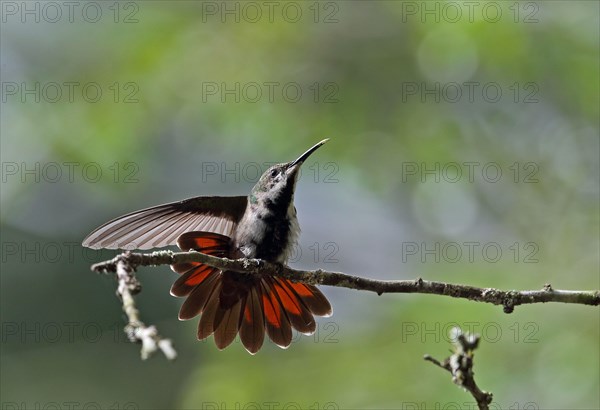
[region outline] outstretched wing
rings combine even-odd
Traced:
[[[196,231],[212,232],[231,237],[232,232],[244,213],[247,203],[247,197],[242,196],[234,197],[197,197],[144,209],[121,216],[106,223],[96,229],[85,238],[82,245],[95,249],[103,248],[114,249],[149,249],[177,244],[177,238],[185,232]]]

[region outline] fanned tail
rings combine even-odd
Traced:
[[[201,315],[198,327],[197,338],[201,340],[213,335],[218,348],[223,349],[232,343],[238,333],[245,348],[251,354],[256,354],[263,345],[265,332],[274,343],[283,348],[288,348],[292,339],[292,328],[304,334],[314,334],[316,324],[313,315],[328,316],[333,312],[327,298],[314,286],[300,283],[294,283],[286,279],[267,276],[257,277],[229,271],[224,272],[200,263],[193,262],[172,265],[172,269],[181,275],[172,286],[171,293],[175,296],[188,296],[179,313],[179,319],[186,320]],[[177,241],[180,248],[186,251],[191,249],[208,254],[221,257],[230,257],[230,238],[223,235],[206,232],[189,232],[180,236]]]

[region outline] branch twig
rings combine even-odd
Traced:
[[[319,270],[313,271],[298,270],[256,259],[230,259],[216,257],[193,251],[185,252],[159,251],[146,254],[126,252],[117,256],[111,260],[94,264],[91,269],[98,272],[115,272],[120,261],[124,263],[133,270],[138,266],[151,266],[190,262],[199,262],[221,269],[257,275],[271,275],[285,278],[293,281],[316,285],[323,285],[341,287],[358,290],[372,291],[380,295],[384,293],[413,293],[441,295],[504,306],[504,313],[511,313],[515,306],[527,304],[554,302],[600,306],[600,290],[554,290],[550,285],[546,285],[540,290],[520,291],[478,287],[418,279],[410,280],[384,281],[359,277],[337,272]]]
[[[160,349],[169,360],[175,359],[177,355],[170,339],[164,339],[159,335],[155,326],[147,326],[139,319],[139,312],[136,307],[133,295],[139,293],[141,289],[141,285],[135,275],[135,266],[129,263],[127,259],[127,252],[114,264],[114,270],[118,279],[117,295],[121,298],[123,309],[128,319],[128,323],[124,329],[130,341],[135,342],[141,342],[142,346],[141,351],[141,358],[144,360],[155,352]]]
[[[460,328],[455,327],[451,331],[451,338],[454,342],[455,349],[453,354],[442,362],[439,361],[429,355],[425,355],[423,358],[448,371],[452,374],[453,382],[471,394],[476,401],[479,410],[489,410],[489,405],[492,401],[493,397],[492,393],[482,391],[477,385],[474,379],[473,364],[474,351],[479,345],[480,335],[463,334]]]

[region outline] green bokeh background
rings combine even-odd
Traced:
[[[176,315],[181,302],[167,292],[176,275],[166,267],[139,270],[144,289],[137,299],[144,319],[174,341],[180,356],[173,364],[158,356],[142,363],[137,346],[128,343],[122,333],[124,322],[113,279],[91,273],[88,266],[115,253],[85,251],[77,245],[92,228],[124,212],[196,195],[240,195],[252,188],[254,165],[291,160],[321,138],[332,139],[309,160],[298,186],[296,204],[303,233],[293,266],[309,269],[321,268],[384,279],[422,278],[506,289],[539,289],[547,282],[560,289],[600,289],[599,265],[599,3],[595,1],[499,2],[409,2],[379,1],[270,3],[252,2],[148,1],[95,3],[103,14],[95,23],[95,11],[76,1],[72,23],[62,2],[60,19],[46,2],[2,2],[1,41],[1,242],[1,396],[2,408],[137,408],[141,409],[370,408],[440,409],[475,408],[469,395],[453,385],[448,374],[423,361],[423,353],[445,358],[450,347],[446,336],[453,322],[484,334],[474,365],[480,387],[493,392],[497,409],[595,409],[600,407],[600,318],[598,308],[554,304],[519,307],[509,316],[497,307],[427,295],[377,295],[341,289],[322,289],[334,305],[334,316],[320,319],[316,335],[300,337],[285,351],[267,342],[258,355],[248,356],[239,342],[219,352],[212,341],[195,341],[195,321],[179,322]],[[483,244],[499,245],[503,253],[495,263],[482,257]],[[484,164],[493,165],[503,172],[497,183],[481,176]],[[103,91],[96,103],[92,88],[82,95],[82,86],[92,83]],[[68,81],[78,83],[72,100],[65,95]],[[57,83],[64,95],[55,102],[50,83]],[[479,244],[472,259],[468,258],[466,242]],[[477,164],[472,181],[466,175],[470,161]],[[220,93],[239,84],[239,96]],[[276,83],[272,99],[264,83]],[[298,86],[303,93],[298,102],[291,101]],[[26,5],[40,16],[21,14]],[[420,249],[415,256],[407,251],[412,243]],[[463,252],[455,261],[452,243]],[[64,163],[73,163],[73,179]],[[281,95],[285,85],[297,87]],[[98,166],[103,175],[93,182]],[[216,84],[217,95],[206,92]]]

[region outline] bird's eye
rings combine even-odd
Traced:
[[[271,178],[272,177],[274,177],[278,174],[278,170],[276,169],[272,169],[270,173]]]

